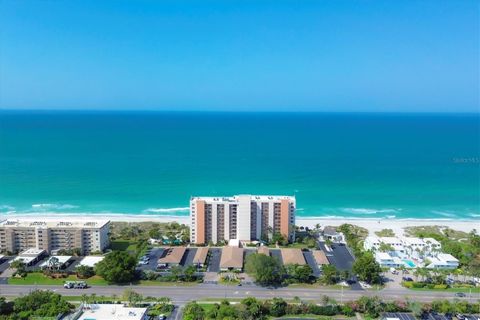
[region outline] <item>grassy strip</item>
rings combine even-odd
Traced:
[[[8,279],[8,284],[13,285],[57,285],[61,286],[67,281],[86,281],[88,285],[93,286],[107,286],[111,284],[102,278],[98,276],[94,276],[90,278],[86,279],[80,279],[75,275],[69,275],[68,277],[56,279],[45,276],[43,273],[28,273],[25,278],[12,278]],[[140,281],[132,283],[133,285],[148,286],[194,286],[199,284],[196,282],[165,282],[153,280],[140,280]]]
[[[34,272],[36,273],[28,273],[25,278],[8,278],[8,284],[15,285],[63,285],[67,281],[86,281],[90,285],[105,286],[109,283],[102,278],[98,276],[94,276],[90,278],[86,279],[80,279],[75,275],[70,275],[65,278],[51,278],[46,276],[42,273]]]
[[[420,291],[425,291],[444,292],[460,292],[469,293],[471,289],[472,294],[473,293],[480,293],[480,288],[453,288],[439,289],[419,288],[408,288],[409,290]]]

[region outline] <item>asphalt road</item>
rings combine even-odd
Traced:
[[[428,302],[437,299],[454,299],[454,293],[448,292],[410,291],[406,289],[385,289],[381,291],[366,291],[344,290],[342,293],[341,290],[320,288],[285,288],[271,289],[255,286],[245,285],[240,287],[236,286],[228,286],[200,284],[200,285],[187,287],[183,286],[97,286],[86,289],[65,289],[60,286],[48,286],[0,285],[0,296],[16,296],[26,294],[35,289],[51,290],[63,295],[74,296],[85,294],[89,295],[94,293],[98,296],[102,295],[109,296],[115,295],[120,296],[126,288],[130,288],[143,295],[156,297],[167,296],[171,298],[175,304],[182,304],[192,300],[201,300],[207,298],[237,298],[254,297],[264,299],[276,297],[280,297],[288,299],[297,296],[301,299],[310,300],[319,300],[321,296],[326,295],[339,301],[353,300],[365,295],[370,296],[378,295],[387,300],[396,300],[407,297],[422,302]],[[476,293],[473,299],[477,300],[478,296]],[[468,294],[467,297],[462,299],[469,299]]]

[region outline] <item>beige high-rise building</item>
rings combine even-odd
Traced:
[[[14,253],[26,250],[32,248],[45,250],[49,253],[55,252],[61,249],[73,249],[77,248],[81,250],[82,254],[87,254],[97,251],[103,251],[109,244],[109,220],[64,221],[58,220],[51,220],[9,219],[0,222],[0,251]]]
[[[278,233],[286,237],[289,241],[293,241],[295,236],[294,230],[295,218],[295,210],[296,206],[295,197],[287,196],[270,196],[238,195],[231,197],[192,197],[190,201],[190,217],[191,221],[190,236],[191,242],[197,244],[204,244],[210,242],[216,243],[233,239],[237,239],[241,241],[249,241],[271,239],[274,233]]]

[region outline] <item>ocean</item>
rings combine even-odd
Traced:
[[[121,214],[151,216],[187,216],[190,197],[244,194],[277,194],[296,195],[298,217],[340,218],[480,220],[480,114],[292,113],[139,112],[67,111],[4,111],[0,112],[0,214],[2,218],[19,215],[91,214],[100,215]]]

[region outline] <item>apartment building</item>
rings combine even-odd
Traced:
[[[103,220],[73,221],[47,220],[9,219],[0,222],[0,251],[16,253],[32,248],[53,253],[61,249],[73,249],[77,248],[81,250],[82,254],[87,254],[97,251],[103,251],[109,244],[109,220]]]
[[[281,234],[291,241],[293,241],[295,236],[294,231],[296,202],[295,197],[287,196],[266,196],[244,195],[237,195],[230,197],[192,197],[190,201],[190,217],[191,221],[190,238],[192,243],[203,244],[211,242],[216,243],[233,239],[237,239],[246,242],[270,238],[276,233]]]

